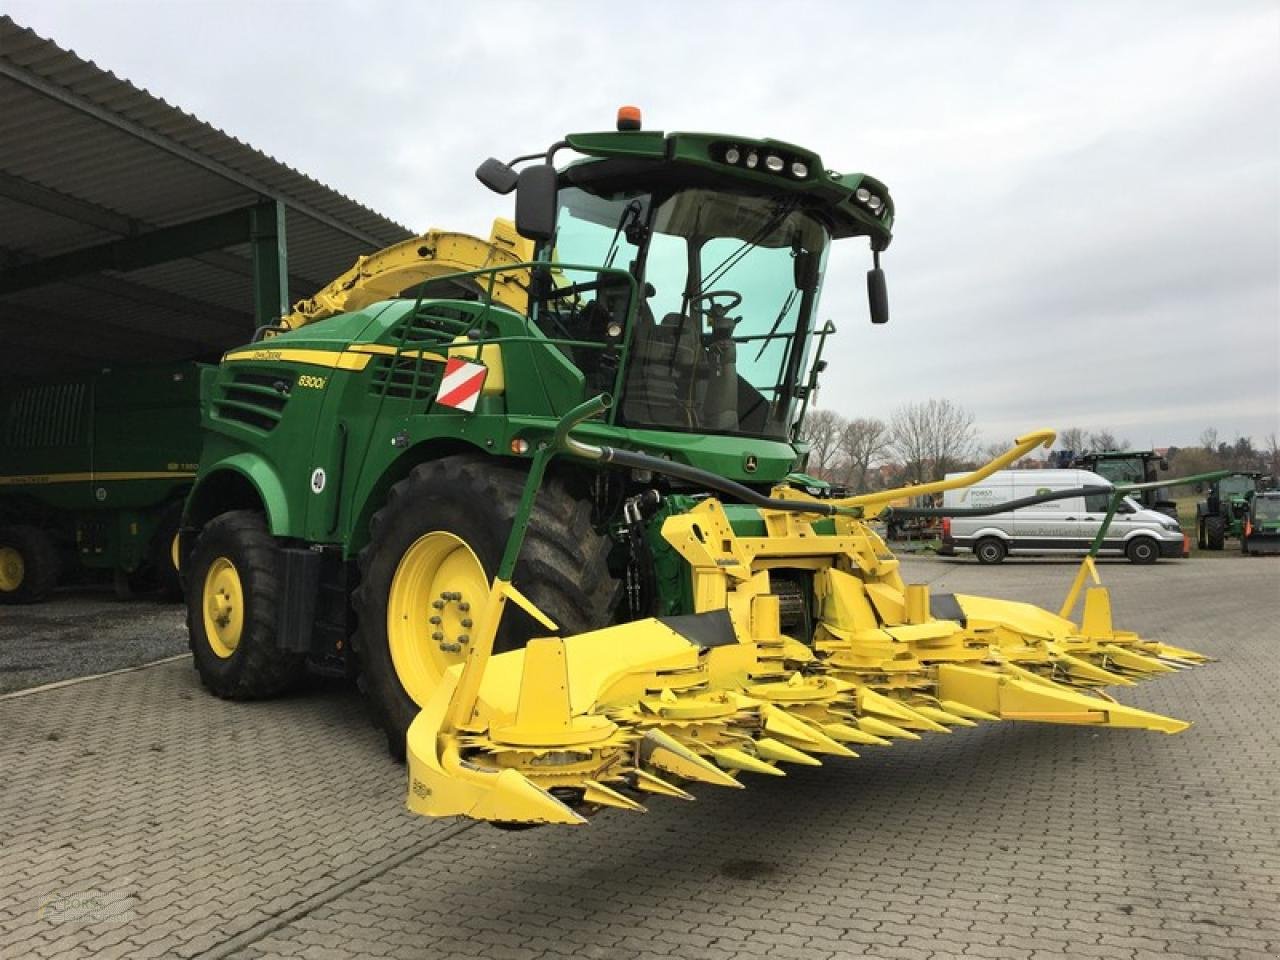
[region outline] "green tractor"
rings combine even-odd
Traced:
[[[1117,484],[1144,484],[1157,482],[1159,477],[1158,471],[1168,471],[1169,463],[1165,457],[1151,450],[1140,451],[1113,450],[1093,452],[1075,455],[1067,466],[1089,470]],[[1141,491],[1140,495],[1142,506],[1164,513],[1178,521],[1176,504],[1169,496],[1166,488],[1152,488]]]
[[[200,367],[192,362],[144,367],[110,369],[78,379],[22,386],[0,394],[0,603],[30,603],[45,598],[60,581],[98,574],[111,575],[119,595],[150,587],[175,597],[180,589],[176,565],[176,538],[184,499],[192,485],[201,446],[199,427]]]
[[[1197,503],[1196,511],[1197,525],[1197,542],[1200,549],[1223,550],[1228,538],[1242,539],[1250,507],[1250,501],[1266,477],[1262,472],[1237,472],[1211,484],[1206,499]]]
[[[1280,553],[1280,490],[1259,491],[1250,496],[1241,537],[1242,552],[1246,554],[1273,554]]]
[[[878,256],[890,243],[894,207],[883,184],[863,174],[835,172],[809,149],[777,141],[709,134],[640,131],[621,119],[618,131],[577,134],[509,165],[490,159],[476,171],[481,182],[499,194],[515,193],[516,226],[527,252],[497,229],[491,243],[437,231],[357,265],[342,287],[387,284],[416,256],[426,278],[447,273],[433,263],[467,267],[394,296],[329,316],[295,314],[262,340],[230,351],[204,386],[202,458],[183,522],[181,544],[192,650],[202,680],[215,694],[236,699],[270,696],[294,684],[304,668],[359,677],[396,753],[403,752],[406,730],[447,669],[463,660],[519,504],[529,466],[567,412],[600,393],[614,398],[608,411],[577,428],[582,437],[767,491],[806,465],[797,427],[821,367],[821,343],[833,327],[816,324],[821,281],[832,242],[857,238],[868,244],[875,262],[867,277],[872,321],[885,323],[889,309]],[[558,460],[544,482],[516,575],[533,602],[569,633],[651,614],[680,614],[693,609],[684,564],[655,534],[662,517],[691,507],[700,488],[648,472]],[[784,625],[808,617],[805,576],[779,577]],[[541,628],[522,609],[511,609],[503,619],[496,649],[516,648]],[[559,170],[552,162],[564,151],[580,158]],[[424,595],[433,606],[419,618],[412,605]]]

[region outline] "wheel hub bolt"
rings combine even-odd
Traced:
[[[470,606],[469,602],[463,601],[459,601],[459,610],[464,613],[468,612],[470,610]]]
[[[455,653],[460,652],[461,646],[457,643],[440,643],[440,649],[444,652]]]
[[[443,600],[438,599],[432,602],[432,606],[434,609],[441,610],[444,608],[445,604]]]
[[[473,626],[473,621],[469,618],[463,618],[460,622],[462,627],[468,629]]]
[[[463,634],[457,638],[459,644],[464,644],[469,642],[469,635]]]
[[[438,625],[442,623],[442,619],[439,615],[434,615],[429,618],[429,623],[434,625]]]
[[[443,641],[444,637],[443,632],[439,631],[434,631],[432,634],[432,639],[438,642]]]

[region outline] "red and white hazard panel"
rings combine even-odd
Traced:
[[[487,368],[482,364],[471,362],[455,357],[449,357],[435,401],[442,405],[470,412],[474,411],[487,375]]]

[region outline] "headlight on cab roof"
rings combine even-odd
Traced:
[[[811,174],[811,158],[806,156],[798,156],[786,150],[767,150],[748,144],[729,142],[711,145],[710,151],[712,158],[728,165],[754,170],[762,168],[772,174],[795,180],[808,180]]]

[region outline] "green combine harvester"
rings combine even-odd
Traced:
[[[358,677],[395,754],[408,758],[408,806],[427,816],[464,815],[501,824],[575,824],[601,809],[642,810],[645,798],[688,798],[691,783],[741,788],[745,774],[783,775],[783,768],[1000,719],[1180,732],[1186,723],[1118,704],[1095,690],[1193,666],[1205,658],[1113,627],[1109,597],[1087,557],[1059,612],[969,595],[936,595],[903,579],[898,562],[870,524],[902,490],[846,498],[788,481],[806,466],[798,429],[822,368],[818,300],[832,242],[868,245],[870,319],[889,318],[881,254],[889,245],[895,209],[884,184],[864,174],[835,172],[813,150],[769,139],[640,130],[638,111],[623,108],[616,131],[575,134],[509,163],[488,159],[476,174],[491,191],[515,195],[515,230],[499,222],[489,241],[437,230],[361,261],[257,342],[230,351],[202,387],[203,454],[182,522],[181,551],[191,648],[202,683],[225,699],[265,698],[293,688],[308,669]],[[974,482],[1053,441],[1052,431],[1033,431],[975,474],[912,489],[919,496]],[[1132,489],[1116,487],[1106,522]]]
[[[110,575],[120,595],[156,588],[173,597],[179,593],[175,546],[184,498],[192,486],[201,447],[199,404],[200,367],[192,363],[175,364],[106,370],[78,379],[25,386],[0,393],[0,602],[25,603],[44,599],[59,582],[96,575]]]

